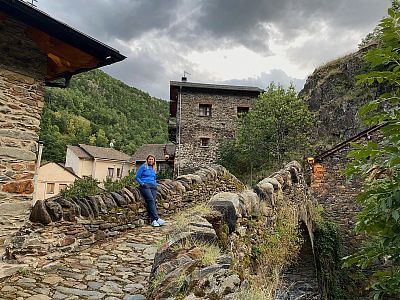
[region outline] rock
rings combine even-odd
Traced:
[[[60,198],[56,199],[54,201],[61,205],[63,212],[63,216],[64,220],[71,222],[76,222],[76,214],[75,205],[76,204],[72,203],[66,199]]]
[[[64,279],[56,275],[50,275],[52,276],[45,277],[42,281],[42,282],[47,284],[54,285],[58,284],[58,283],[63,281]]]
[[[135,201],[135,197],[132,192],[128,189],[127,188],[123,188],[122,193],[123,191],[124,197],[127,201],[129,203],[134,203]]]
[[[237,216],[236,213],[236,209],[232,202],[230,201],[210,201],[210,206],[215,210],[220,212],[222,217],[222,221],[223,223],[228,225],[229,230],[229,234],[235,231],[236,227]]]
[[[31,296],[25,300],[51,300],[51,298],[47,296],[42,294],[37,294],[39,295],[35,295]]]
[[[75,211],[75,213],[77,217],[81,217],[81,208],[78,203],[77,200],[77,198],[73,197],[70,200],[70,202],[74,205]]]
[[[210,202],[211,203],[217,201],[228,201],[232,203],[235,209],[237,217],[238,216],[243,216],[241,215],[245,214],[245,209],[243,205],[240,201],[239,195],[235,193],[229,192],[221,192],[211,197]]]
[[[239,199],[245,208],[246,212],[247,215],[250,216],[255,217],[259,216],[260,210],[259,202],[260,200],[256,193],[254,191],[250,190],[245,190],[239,194]]]
[[[182,183],[178,181],[174,181],[174,187],[175,191],[176,191],[181,194],[185,193],[186,192],[186,188],[185,187]]]
[[[221,293],[222,295],[226,295],[234,292],[240,284],[240,279],[238,275],[234,274],[224,279],[221,285]]]
[[[146,297],[144,295],[138,294],[134,294],[136,295],[125,295],[123,299],[124,300],[146,300]]]
[[[91,208],[89,208],[87,203],[81,199],[76,199],[75,202],[79,205],[81,212],[81,216],[88,218],[93,216],[93,214],[91,210]]]
[[[46,207],[43,200],[38,200],[33,207],[29,218],[31,222],[36,223],[40,223],[46,225],[52,222],[52,220],[49,214],[46,209]]]
[[[102,198],[107,208],[108,209],[109,209],[113,208],[117,206],[117,204],[114,199],[110,194],[104,194],[103,193]]]
[[[45,201],[45,204],[47,211],[49,214],[53,222],[55,222],[60,221],[63,217],[63,213],[61,205],[53,201]]]
[[[92,210],[94,217],[98,217],[100,213],[100,209],[99,208],[97,199],[94,196],[90,196],[86,198],[87,202],[90,206]]]
[[[93,196],[94,201],[98,202],[97,203],[97,205],[99,209],[99,214],[107,214],[108,212],[108,211],[107,207],[102,198],[100,195],[95,195],[97,196]]]
[[[119,194],[115,192],[111,192],[111,195],[117,204],[118,206],[122,207],[127,205],[128,204],[126,200]]]

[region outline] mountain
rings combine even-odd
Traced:
[[[314,127],[314,131],[310,134],[311,139],[326,149],[340,142],[353,136],[361,131],[365,128],[358,116],[358,108],[369,101],[378,97],[379,93],[379,89],[375,87],[372,88],[365,85],[360,85],[356,84],[356,75],[368,72],[368,67],[364,60],[364,56],[372,47],[376,47],[376,44],[371,44],[362,48],[358,51],[332,61],[316,69],[307,79],[304,88],[300,91],[299,95],[315,115],[316,122]]]
[[[168,102],[152,97],[148,94],[135,88],[128,86],[122,82],[111,77],[99,69],[73,76],[68,88],[46,88],[45,97],[45,103],[41,119],[40,140],[44,141],[43,160],[61,162],[65,160],[66,145],[83,143],[107,147],[112,140],[115,148],[131,155],[140,145],[148,143],[163,143],[167,141],[167,130]]]

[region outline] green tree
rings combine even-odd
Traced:
[[[302,101],[297,96],[296,92],[292,86],[286,89],[279,85],[271,84],[264,93],[261,94],[250,111],[244,116],[240,118],[240,128],[236,139],[232,141],[226,141],[222,143],[219,154],[221,163],[236,175],[245,174],[250,172],[273,167],[296,157],[299,153],[303,153],[307,147],[307,137],[310,132],[313,116]]]
[[[399,110],[400,96],[400,14],[397,1],[395,1],[393,7],[388,10],[388,16],[379,23],[379,47],[368,52],[364,59],[371,65],[372,71],[359,77],[360,84],[378,85],[383,86],[387,92],[382,94],[380,98],[364,105],[359,112],[367,125],[383,124],[388,123],[381,130],[383,136],[381,141],[377,143],[370,141],[366,145],[354,144],[354,148],[349,155],[354,161],[347,166],[347,172],[349,176],[362,174],[364,179],[364,191],[358,195],[358,200],[364,207],[358,216],[356,227],[357,232],[365,233],[369,236],[371,241],[363,246],[357,253],[345,258],[345,266],[356,265],[363,268],[371,268],[374,272],[371,277],[370,288],[375,300],[385,296],[400,296],[400,114]]]
[[[128,86],[99,70],[94,70],[73,76],[69,87],[65,89],[53,88],[46,88],[45,95],[45,104],[41,120],[40,139],[46,143],[43,155],[43,160],[55,160],[62,163],[65,159],[66,145],[71,144],[87,143],[99,146],[109,146],[109,139],[115,139],[115,148],[129,154],[133,154],[138,147],[146,143],[165,143],[167,139],[167,130],[168,102],[154,98],[142,91]],[[57,126],[58,130],[52,126]]]

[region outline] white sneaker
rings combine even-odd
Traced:
[[[158,220],[157,218],[157,223],[161,226],[165,225],[166,222],[162,219],[160,217]]]
[[[156,227],[160,227],[160,225],[155,219],[153,222],[152,220],[151,226]]]

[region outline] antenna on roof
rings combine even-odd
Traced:
[[[191,75],[189,72],[185,71],[184,71],[182,79],[181,77],[182,82],[187,82],[187,78],[186,75]]]
[[[25,2],[29,2],[27,3],[34,7],[36,7],[35,3],[39,2],[37,1],[39,0],[28,0]]]

